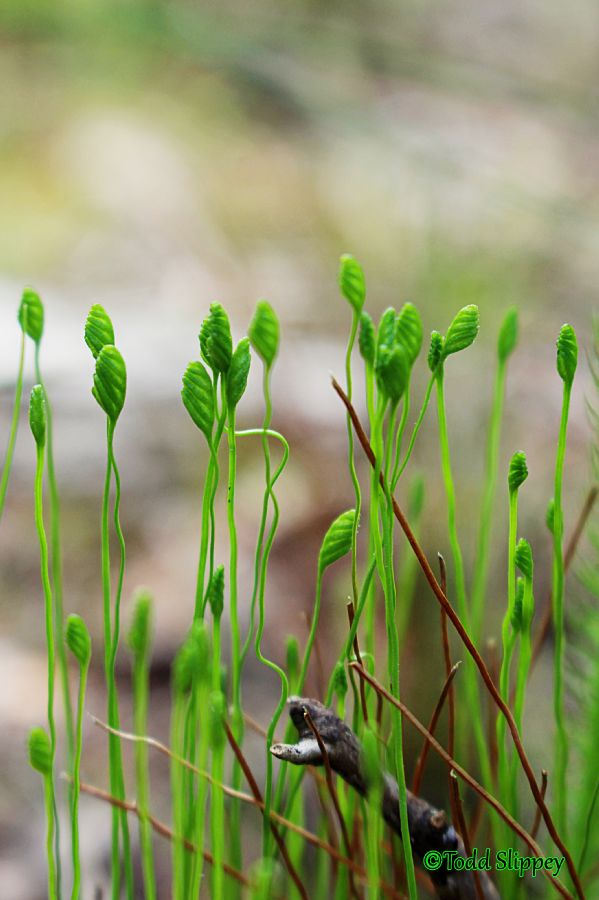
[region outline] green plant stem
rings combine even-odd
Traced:
[[[360,485],[356,469],[354,453],[354,438],[351,420],[348,412],[346,419],[348,438],[348,466],[355,497],[355,514],[352,529],[351,558],[351,569],[352,591],[354,607],[357,607],[359,595],[357,569],[357,535],[361,513],[362,501]],[[347,346],[345,361],[346,389],[348,399],[352,400],[353,391],[351,358],[359,325],[359,314],[354,308],[351,330]]]
[[[195,823],[193,839],[194,844],[197,849],[194,855],[191,872],[191,889],[190,898],[199,899],[203,875],[203,858],[205,826],[207,786],[206,778],[199,778],[197,795],[195,807]],[[201,724],[197,749],[194,758],[194,764],[203,772],[207,768],[209,749],[209,732],[204,720]],[[198,687],[198,697],[200,709],[206,710],[209,702],[209,687],[202,678]],[[220,674],[220,661],[219,663],[219,676]]]
[[[23,377],[25,350],[25,331],[23,328],[22,332],[17,379],[16,384],[12,418],[4,464],[0,481],[0,520],[3,513],[14,452],[18,428],[23,384]]]
[[[185,753],[182,740],[185,699],[183,694],[175,687],[172,693],[172,708],[170,734],[170,745],[177,757],[171,757],[170,764],[170,773],[172,808],[172,814],[175,836],[172,842],[172,895],[175,900],[186,900],[183,880],[185,852],[183,842],[184,827],[183,822],[184,783],[183,779],[184,769],[180,759]]]
[[[118,647],[120,612],[120,597],[124,568],[124,545],[119,519],[120,484],[113,451],[114,423],[107,419],[107,463],[103,494],[101,527],[103,600],[105,673],[108,697],[107,706],[108,724],[115,729],[119,729],[118,698],[115,675],[116,652]],[[119,823],[122,832],[124,860],[126,874],[127,896],[133,898],[133,878],[127,816],[125,811],[113,806],[112,817],[112,847],[111,860],[113,900],[118,900],[120,894],[121,868],[119,849]],[[119,572],[119,586],[116,593],[114,615],[114,628],[111,619],[112,596],[110,570],[109,510],[111,479],[113,467],[115,471],[116,490],[114,516],[120,543],[121,557]],[[111,793],[119,799],[124,800],[124,783],[120,740],[113,734],[109,734],[109,768]]]
[[[35,351],[35,369],[36,381],[43,386],[46,402],[46,452],[48,483],[50,504],[50,543],[51,581],[54,601],[55,619],[54,624],[64,708],[67,740],[67,766],[71,769],[75,748],[75,734],[73,708],[69,684],[66,648],[64,638],[64,618],[61,527],[60,520],[60,501],[55,468],[53,446],[53,419],[51,405],[43,382],[39,360],[40,344],[36,342]]]
[[[43,778],[44,784],[44,796],[46,819],[47,826],[46,831],[46,849],[48,872],[48,896],[49,900],[57,900],[58,896],[58,876],[55,863],[54,854],[54,850],[55,802],[53,780],[52,775],[48,775]]]
[[[235,408],[229,403],[227,407],[228,451],[227,518],[229,537],[229,588],[231,639],[231,690],[232,696],[231,729],[237,743],[241,748],[243,741],[243,716],[241,704],[241,644],[238,614],[238,544],[235,517],[235,492],[237,455],[235,429]],[[242,870],[241,832],[240,821],[240,808],[238,803],[233,803],[230,812],[230,860],[234,868]],[[232,785],[234,789],[240,789],[242,774],[241,768],[236,758],[233,763],[232,776]],[[234,896],[238,895],[239,890],[235,889]]]
[[[382,798],[382,793],[379,787],[373,787],[369,792],[367,804],[366,839],[366,865],[368,877],[368,900],[377,900],[380,896],[380,849],[382,841],[382,821],[380,813]]]
[[[226,419],[226,411],[222,411],[218,419],[215,435],[209,446],[210,456],[203,490],[202,503],[202,515],[200,548],[196,588],[194,619],[203,618],[206,604],[205,587],[206,564],[209,559],[209,578],[213,575],[214,567],[215,520],[214,504],[220,476],[218,457],[218,453]]]
[[[523,715],[528,678],[532,659],[532,632],[531,628],[532,616],[528,615],[528,620],[523,616],[523,627],[520,633],[519,653],[516,677],[516,683],[514,703],[514,716],[518,730],[522,735],[523,721]],[[519,765],[517,755],[513,753],[510,768],[510,781],[512,793],[511,803],[516,819],[518,815],[518,797],[517,784]],[[525,582],[523,602],[523,610],[533,610],[534,606],[532,579],[526,577]]]
[[[556,748],[554,789],[556,809],[556,826],[565,841],[567,837],[567,794],[566,777],[569,755],[569,745],[564,713],[564,594],[565,582],[563,548],[563,516],[562,499],[563,475],[566,447],[567,430],[571,391],[571,384],[564,383],[563,398],[555,470],[553,539],[553,579],[552,584],[554,640],[554,710],[556,729]]]
[[[400,457],[403,437],[405,430],[410,409],[410,398],[409,394],[410,388],[410,378],[407,385],[403,400],[402,416],[395,437],[395,446],[393,471],[390,480],[392,494],[398,483],[400,472]]]
[[[224,900],[224,874],[223,870],[225,826],[224,815],[224,795],[221,786],[224,780],[224,746],[219,744],[212,752],[212,776],[214,780],[212,784],[211,821],[211,845],[213,858],[212,875],[212,900]]]
[[[38,444],[36,450],[36,466],[34,496],[35,510],[35,521],[40,550],[40,571],[44,596],[46,641],[47,647],[47,682],[48,686],[47,703],[47,715],[50,737],[52,764],[52,771],[45,779],[45,790],[49,791],[52,820],[52,838],[56,846],[52,852],[56,854],[56,865],[54,883],[56,892],[60,893],[60,873],[59,869],[60,851],[59,831],[53,771],[56,748],[56,730],[54,714],[55,652],[53,613],[53,602],[49,571],[48,547],[43,518],[43,494],[44,446]]]
[[[145,900],[153,900],[157,897],[152,844],[152,828],[149,820],[150,808],[150,782],[148,752],[147,744],[143,741],[137,741],[135,745],[135,759],[137,790],[137,803],[139,811],[139,831]],[[135,653],[133,673],[134,725],[136,735],[147,735],[147,718],[149,687],[149,675],[147,653]]]
[[[433,387],[435,383],[435,377],[433,374],[428,382],[423,401],[418,417],[414,426],[404,458],[395,476],[394,486],[398,482],[410,459],[414,446],[428,407]]]
[[[396,587],[394,571],[393,538],[394,517],[392,499],[387,479],[385,479],[385,508],[382,519],[383,525],[382,551],[384,570],[380,575],[384,585],[385,607],[388,649],[388,674],[390,693],[399,700],[400,696],[399,675],[400,671],[399,646],[396,617]],[[401,714],[395,706],[392,712],[392,732],[390,742],[394,773],[397,781],[399,793],[399,809],[402,834],[408,837],[402,841],[409,898],[413,900],[418,896],[409,830],[407,810],[407,794],[403,753],[403,742]],[[384,454],[382,428],[383,420],[382,414],[377,422],[375,449],[376,460],[383,460]],[[389,435],[389,441],[392,441],[392,430]],[[394,409],[390,421],[394,421]],[[379,471],[376,475],[378,485]]]
[[[478,546],[475,561],[471,602],[473,634],[475,640],[480,640],[483,621],[489,565],[489,552],[498,474],[498,465],[502,417],[505,393],[506,371],[506,360],[500,358],[497,365],[486,452],[485,485],[478,532]]]
[[[73,864],[73,875],[72,900],[79,900],[81,889],[81,865],[79,845],[79,828],[78,815],[80,788],[80,772],[82,748],[83,714],[89,662],[80,668],[80,675],[77,706],[75,744],[73,762],[73,783],[71,795],[72,858]]]
[[[458,613],[467,631],[471,633],[471,625],[467,603],[463,559],[457,531],[456,516],[456,499],[451,464],[444,396],[444,371],[442,365],[434,376],[437,389],[437,404],[439,427],[439,437],[442,473],[445,487],[448,521],[448,531],[455,573],[455,587]],[[480,696],[474,666],[471,660],[467,659],[464,666],[464,687],[467,694],[467,702],[475,738],[476,747],[484,783],[490,787],[492,782],[491,768],[487,740],[483,726],[483,719],[480,701]],[[462,740],[462,750],[466,741]],[[461,729],[458,734],[464,733]]]

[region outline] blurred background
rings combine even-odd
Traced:
[[[110,313],[128,369],[128,398],[115,443],[124,482],[123,520],[130,554],[124,596],[143,583],[156,595],[156,637],[151,732],[164,740],[168,734],[168,667],[192,616],[205,447],[179,401],[181,373],[198,354],[197,333],[212,300],[229,310],[236,339],[245,333],[257,298],[268,298],[282,321],[282,345],[274,381],[275,424],[291,442],[291,463],[281,484],[282,522],[269,580],[266,651],[280,661],[287,633],[305,639],[304,613],[311,610],[318,545],[330,520],[354,501],[345,465],[346,421],[328,383],[331,371],[340,377],[351,314],[336,285],[339,254],[352,252],[366,269],[370,313],[411,300],[420,308],[426,330],[444,330],[459,307],[475,301],[481,309],[481,334],[475,346],[448,364],[447,395],[464,552],[469,565],[475,548],[497,328],[510,304],[521,309],[521,341],[510,367],[487,631],[496,636],[505,601],[504,581],[507,460],[517,448],[528,452],[530,474],[521,505],[521,530],[534,544],[540,598],[550,582],[550,544],[543,520],[552,480],[561,395],[553,345],[564,320],[576,326],[582,350],[574,395],[566,474],[566,531],[571,529],[591,481],[585,400],[594,396],[584,351],[592,345],[592,316],[599,279],[599,12],[592,1],[379,2],[365,0],[198,4],[181,0],[4,0],[0,10],[0,438],[7,439],[19,350],[17,307],[25,284],[39,290],[47,309],[41,362],[54,408],[56,462],[62,497],[66,610],[84,614],[97,640],[88,709],[103,715],[99,522],[104,456],[104,419],[90,394],[93,363],[82,337],[89,305],[100,302]],[[2,897],[27,900],[45,896],[41,787],[25,762],[25,735],[45,717],[45,648],[33,506],[34,451],[24,405],[13,473],[0,534],[0,879]],[[418,581],[413,623],[404,651],[404,697],[425,721],[443,683],[434,600]],[[431,408],[410,468],[427,480],[422,537],[428,553],[448,552],[434,413]],[[249,585],[261,486],[260,447],[243,445],[239,469],[238,514],[241,533],[241,585]],[[545,764],[551,737],[549,656],[535,673],[526,736],[536,770]],[[82,801],[84,853],[90,885],[101,884],[108,866],[109,813],[96,800]],[[332,663],[345,632],[346,573],[342,571],[328,583],[322,630]],[[277,698],[277,682],[249,663],[245,691],[246,706],[265,725]],[[86,730],[83,778],[106,785],[106,739],[90,725]],[[256,363],[239,416],[244,426],[262,419],[259,367]],[[168,819],[167,770],[154,760],[156,810]],[[431,761],[426,795],[444,805],[442,770]],[[422,360],[412,402],[418,410],[428,374]],[[129,661],[125,652],[118,663],[126,695]],[[25,397],[33,381],[30,346]],[[420,746],[407,734],[408,760]],[[255,742],[255,766],[262,767],[260,741]],[[245,627],[249,590],[240,606]]]

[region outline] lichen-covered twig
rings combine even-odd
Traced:
[[[315,699],[291,697],[289,701],[289,713],[298,733],[298,740],[296,744],[274,743],[270,750],[277,758],[299,765],[322,765],[324,761],[319,744],[305,717],[306,710],[326,749],[330,767],[361,795],[366,796],[368,789],[361,762],[361,745],[352,730],[328,708]],[[418,863],[429,850],[465,852],[463,843],[448,820],[444,812],[408,791],[408,820],[412,850]],[[437,896],[443,900],[474,900],[477,894],[471,872],[448,872],[445,867],[429,874],[433,882]],[[401,836],[398,785],[391,775],[385,772],[382,805],[383,818],[395,833]],[[482,881],[485,900],[498,900],[499,895],[489,878],[485,877]]]

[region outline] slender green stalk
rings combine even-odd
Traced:
[[[442,363],[437,369],[434,376],[437,390],[437,402],[441,464],[446,496],[448,523],[448,532],[455,572],[455,588],[458,612],[466,628],[471,631],[470,617],[467,602],[463,558],[457,531],[456,514],[456,498],[452,472],[444,397],[444,371]],[[467,693],[467,701],[484,783],[490,786],[492,779],[488,745],[483,726],[483,720],[480,702],[480,696],[473,662],[467,659],[464,668],[464,686]]]
[[[229,537],[229,585],[231,644],[231,686],[232,702],[231,723],[232,731],[237,742],[241,747],[243,740],[243,715],[241,705],[241,644],[238,611],[238,545],[235,515],[235,494],[237,455],[235,431],[235,407],[230,403],[227,410],[228,438],[228,456],[227,517]],[[239,870],[243,869],[242,862],[240,817],[240,808],[238,802],[231,805],[230,818],[230,863]],[[242,774],[240,766],[236,758],[233,763],[232,784],[236,790],[240,787]]]
[[[215,514],[214,505],[219,482],[220,473],[218,459],[218,453],[226,419],[226,410],[223,410],[218,418],[215,436],[209,445],[210,457],[203,491],[202,506],[202,517],[200,551],[198,569],[194,619],[200,619],[204,614],[206,601],[204,592],[206,564],[209,550],[209,578],[213,575],[214,567],[215,526]]]
[[[40,570],[44,596],[47,655],[47,680],[48,684],[47,707],[47,715],[50,738],[51,758],[51,768],[45,779],[45,791],[49,796],[51,805],[53,822],[52,827],[52,838],[56,845],[56,889],[60,893],[60,873],[59,869],[60,847],[56,801],[53,773],[53,767],[56,751],[56,729],[54,711],[55,673],[55,654],[52,589],[50,581],[48,547],[43,518],[43,480],[45,452],[43,442],[36,441],[36,466],[34,495],[35,505],[35,520],[40,550]]]
[[[397,598],[394,571],[393,537],[394,517],[391,492],[386,480],[385,494],[386,509],[383,515],[383,533],[384,585],[388,648],[388,674],[390,691],[395,698],[400,699],[399,674],[400,670],[399,649],[396,615]],[[394,708],[392,715],[392,724],[391,747],[394,769],[399,791],[399,806],[402,835],[410,835],[407,811],[407,793],[403,753],[402,719],[398,709]],[[409,838],[402,841],[406,871],[409,898],[417,898],[418,894],[416,884],[411,842]],[[382,433],[379,442],[379,448],[382,442]]]
[[[139,824],[141,856],[145,900],[153,900],[157,897],[152,844],[152,828],[148,817],[150,812],[150,783],[148,749],[145,741],[137,741],[135,745],[135,758],[137,803],[139,811]],[[133,669],[134,732],[141,736],[147,734],[147,720],[149,685],[149,670],[146,652],[135,653]]]
[[[79,900],[81,889],[81,864],[79,846],[78,812],[80,789],[80,772],[82,749],[82,738],[84,705],[89,663],[81,667],[77,705],[75,752],[73,762],[73,787],[71,801],[72,843],[73,877],[72,900]]]
[[[0,519],[2,518],[5,502],[17,435],[21,402],[22,395],[24,362],[25,352],[25,328],[22,331],[18,370],[10,432],[9,437],[2,474],[0,481]]]
[[[357,607],[359,595],[357,569],[357,535],[360,519],[362,503],[361,490],[356,468],[354,454],[354,439],[352,422],[348,412],[346,416],[346,423],[348,438],[348,465],[355,498],[355,515],[352,530],[352,558],[351,567],[352,589],[354,606]],[[353,391],[351,359],[359,324],[359,311],[354,308],[352,320],[352,325],[347,347],[345,359],[346,389],[348,399],[352,400]]]
[[[430,400],[435,381],[435,375],[431,375],[425,393],[423,401],[418,417],[414,426],[412,432],[404,458],[396,473],[394,473],[394,478],[393,487],[395,487],[407,465],[411,456],[416,440],[424,419]]]
[[[191,887],[190,898],[199,898],[203,875],[203,856],[205,825],[207,786],[205,778],[199,778],[198,783],[194,837],[194,841],[197,851],[194,855],[191,873]],[[209,745],[209,733],[204,720],[201,724],[197,752],[195,756],[195,762],[200,770],[205,771],[208,763]],[[201,680],[198,689],[199,707],[206,710],[209,700],[209,687],[207,683]]]
[[[478,545],[475,560],[471,601],[473,636],[475,640],[480,640],[483,621],[489,564],[489,552],[497,484],[499,452],[506,377],[506,360],[500,358],[497,365],[486,453],[485,486],[478,530]]]
[[[58,658],[65,715],[67,742],[67,760],[70,769],[75,749],[75,732],[72,701],[70,692],[64,633],[64,619],[61,530],[60,517],[60,501],[55,468],[53,446],[53,425],[52,408],[46,391],[46,452],[48,483],[50,504],[50,545],[51,577],[55,614],[55,638],[58,651]],[[35,345],[35,373],[36,381],[43,386],[39,357],[40,345],[39,340]]]
[[[46,836],[46,850],[48,870],[48,896],[49,900],[55,900],[59,897],[58,888],[58,875],[54,857],[55,825],[55,798],[52,774],[44,776],[44,798],[47,827]]]
[[[224,860],[225,823],[224,810],[224,794],[221,786],[224,780],[224,744],[222,730],[222,719],[224,708],[224,698],[220,692],[214,692],[211,699],[212,705],[212,758],[211,827],[211,846],[213,858],[212,875],[212,889],[211,896],[212,900],[221,900],[225,897],[223,864]]]
[[[478,535],[478,545],[475,561],[471,602],[472,606],[473,635],[476,641],[480,639],[483,622],[489,563],[489,551],[498,473],[498,463],[507,366],[507,362],[516,345],[518,336],[518,314],[516,308],[511,308],[507,312],[499,332],[497,347],[497,363],[486,451],[485,489],[483,496]]]
[[[553,587],[552,591],[553,605],[554,637],[554,712],[556,728],[556,749],[554,786],[556,809],[556,826],[565,840],[567,833],[567,794],[566,777],[569,755],[569,745],[564,708],[564,642],[565,638],[564,615],[565,582],[563,548],[563,516],[562,499],[563,477],[568,419],[571,393],[571,383],[564,382],[563,399],[555,471],[553,539],[554,550],[553,561]]]
[[[183,725],[185,700],[183,692],[175,681],[172,692],[170,736],[170,745],[177,757],[171,757],[170,766],[170,776],[174,838],[171,844],[172,874],[172,895],[175,900],[186,900],[183,881],[185,849],[183,843],[183,836],[184,830],[183,823],[184,813],[183,806],[184,800],[183,779],[184,769],[179,758],[184,756],[183,737]]]

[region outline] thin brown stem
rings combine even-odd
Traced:
[[[201,770],[184,758],[173,753],[168,746],[155,739],[114,729],[95,717],[90,716],[97,726],[125,740],[136,742],[140,741],[173,759],[220,789],[228,796],[247,804],[258,808],[263,811],[264,807],[263,801],[258,801],[251,795],[235,789],[214,779],[210,773]],[[346,866],[363,882],[367,883],[367,872],[353,861],[354,860],[343,855],[332,845],[273,810],[271,810],[271,818],[287,829],[296,833],[308,843],[330,855],[338,864]],[[398,900],[405,900],[402,894],[398,894],[391,886],[381,880],[380,888],[386,895]],[[317,778],[324,784],[324,780],[312,767],[308,767]],[[88,794],[94,790],[88,785]]]
[[[366,692],[364,683],[361,679],[359,683],[360,696],[364,722],[368,724],[368,713],[366,697]],[[346,605],[350,628],[350,632],[355,618],[355,609],[353,601],[350,599]],[[353,642],[354,651],[356,658],[362,666],[362,660],[359,646],[359,642],[357,632],[356,633]]]
[[[142,816],[136,802],[122,800],[97,787],[81,782],[80,787],[81,792],[94,797],[122,810],[133,813],[139,818]],[[150,824],[153,830],[170,841],[177,839],[175,833],[164,823],[153,816],[144,814],[144,816]],[[223,871],[232,878],[244,886],[249,887],[251,882],[241,873],[226,863],[222,864]],[[186,850],[192,853],[197,853],[196,845],[184,838],[182,842]],[[206,862],[213,865],[213,856],[209,851],[203,850],[203,856]]]
[[[541,820],[539,808],[536,809],[534,821],[531,830],[531,835],[536,839],[539,829]],[[541,775],[542,779],[541,786],[541,790],[544,797],[547,789],[548,781],[548,774],[547,770],[543,769]]]
[[[257,783],[249,765],[227,722],[225,720],[224,727],[228,742],[245,776],[251,791],[258,804],[263,804],[263,799]],[[284,841],[277,827],[271,819],[270,826],[273,836],[278,847],[288,872],[303,900],[309,900],[307,891],[290,857]]]
[[[552,839],[564,857],[573,883],[579,897],[584,900],[584,891],[572,857],[556,828],[539,788],[531,765],[523,746],[516,722],[508,705],[501,696],[493,681],[482,657],[474,644],[462,622],[445,595],[433,572],[429,562],[395,498],[393,498],[393,507],[394,513],[404,533],[435,596],[446,612],[459,636],[475,663],[486,687],[506,721],[517,753],[531,790]],[[354,408],[339,384],[333,378],[333,386],[349,413],[357,436],[372,467],[376,469],[376,460],[369,442]],[[384,489],[384,479],[381,472],[381,481]]]
[[[454,678],[462,662],[458,661],[452,667],[446,679],[428,725],[428,731],[432,734],[434,734],[446,699],[450,690]],[[412,788],[413,793],[419,794],[427,758],[430,747],[430,743],[425,739],[415,766]]]
[[[454,825],[462,837],[466,851],[468,857],[472,856],[472,844],[466,824],[460,793],[457,775],[452,768],[449,773],[451,792],[453,796],[452,809],[456,809],[456,818],[454,821]],[[473,877],[475,890],[478,900],[484,900],[484,896],[477,869],[473,869]]]
[[[531,836],[486,789],[454,760],[410,710],[405,705],[390,694],[379,682],[357,663],[353,662],[349,664],[357,671],[361,678],[366,679],[370,685],[388,701],[401,711],[404,716],[431,744],[433,748],[446,763],[451,768],[480,796],[489,804],[506,823],[523,841],[537,857],[544,858],[543,852]],[[543,871],[550,882],[563,897],[571,898],[572,896],[561,883],[549,873]]]
[[[339,801],[335,785],[332,771],[327,751],[321,736],[313,721],[308,709],[304,708],[304,717],[307,724],[317,741],[325,769],[327,785],[339,824],[341,831],[346,852],[351,855],[351,842]],[[355,885],[353,875],[350,871],[350,889],[353,896],[357,898],[360,896]]]

